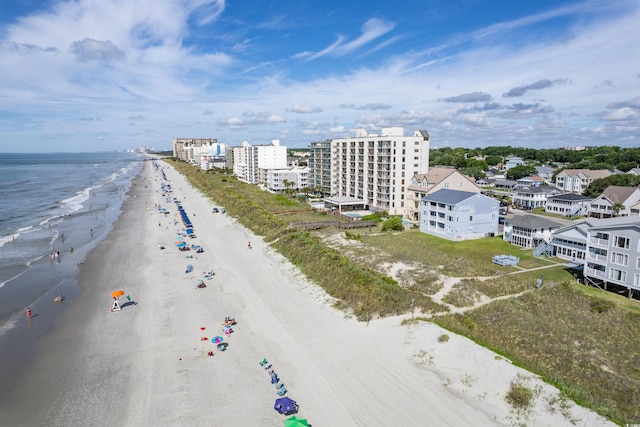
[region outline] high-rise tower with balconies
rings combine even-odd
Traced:
[[[363,129],[357,129],[355,137],[334,139],[331,142],[331,195],[358,198],[367,203],[372,210],[385,211],[392,215],[403,215],[405,211],[405,196],[406,188],[415,173],[428,173],[429,159],[429,134],[423,130],[415,131],[412,136],[405,136],[403,127],[381,128],[380,134],[372,134]]]

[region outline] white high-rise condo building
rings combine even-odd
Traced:
[[[243,142],[241,147],[232,147],[233,166],[234,172],[239,180],[253,184],[266,182],[266,170],[273,169],[283,169],[287,167],[287,147],[281,146],[279,140],[272,140],[271,144],[267,145],[258,145],[252,146],[246,141]]]
[[[429,157],[429,134],[423,130],[416,130],[412,136],[405,136],[403,127],[381,128],[380,134],[370,134],[364,129],[357,129],[355,137],[334,139],[331,142],[331,196],[353,197],[362,200],[372,209],[386,211],[392,215],[404,215],[406,186],[410,184],[415,173],[428,173]]]

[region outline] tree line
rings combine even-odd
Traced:
[[[607,169],[611,171],[615,169],[626,172],[640,165],[640,148],[623,148],[616,146],[608,146],[588,147],[579,151],[565,148],[549,149],[540,149],[506,146],[490,146],[485,148],[451,148],[447,147],[430,150],[429,166],[454,166],[462,173],[480,179],[485,177],[488,169],[499,165],[505,162],[507,157],[514,156],[522,158],[525,163],[525,167],[532,167],[550,164],[563,169]]]

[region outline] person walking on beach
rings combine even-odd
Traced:
[[[248,245],[248,249],[252,249],[251,243],[249,240]]]
[[[27,308],[26,311],[27,318],[30,319],[32,318],[32,312],[30,308]]]

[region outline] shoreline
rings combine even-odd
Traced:
[[[0,361],[0,382],[3,386],[3,392],[0,396],[0,407],[38,354],[43,340],[59,327],[58,323],[61,316],[70,308],[80,291],[79,275],[85,258],[97,248],[113,229],[114,223],[118,221],[129,192],[118,196],[119,200],[103,198],[104,210],[92,210],[75,213],[74,217],[61,221],[54,229],[61,235],[66,235],[66,239],[56,238],[53,243],[53,249],[61,251],[61,257],[58,261],[45,256],[32,263],[25,272],[6,282],[0,289],[0,296],[3,302],[0,333]],[[64,301],[60,304],[51,304],[56,295],[63,295]],[[32,319],[27,319],[24,311],[26,307],[30,307],[33,313]],[[96,234],[88,237],[84,234],[90,229],[96,230]],[[132,179],[133,183],[140,175],[140,171]],[[68,250],[72,243],[74,247],[73,253]]]
[[[147,161],[123,206],[123,213],[108,236],[89,254],[78,276],[80,293],[60,317],[58,329],[43,339],[35,359],[15,390],[0,407],[0,417],[13,425],[212,425],[244,425],[281,426],[284,417],[274,411],[275,390],[259,361],[267,357],[287,388],[287,394],[300,404],[300,415],[315,426],[407,425],[478,426],[510,425],[512,415],[504,397],[511,380],[523,373],[548,396],[558,391],[469,340],[428,323],[402,326],[400,316],[360,323],[329,306],[330,298],[317,286],[308,282],[297,269],[260,239],[224,214],[211,214],[213,204],[192,187],[174,169],[160,161],[194,225],[197,238],[189,241],[203,246],[205,252],[189,259],[175,248],[175,206],[160,200],[158,175]],[[531,420],[532,425],[573,425],[560,414],[547,413],[542,397],[538,399]],[[237,320],[226,351],[218,352],[208,338],[220,333],[221,320],[229,314]],[[122,288],[137,304],[109,314],[111,291]],[[614,425],[591,412],[574,405],[571,409],[584,426]],[[204,289],[197,289],[193,281],[212,268],[216,273]],[[166,217],[155,212],[151,207],[159,201],[172,212]],[[444,333],[451,335],[449,342],[439,344],[437,338]],[[186,264],[193,264],[193,273],[185,273]]]

